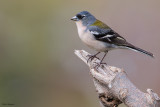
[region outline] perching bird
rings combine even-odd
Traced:
[[[88,60],[91,59],[91,60],[95,58],[100,52],[104,52],[105,53],[104,56],[100,62],[100,64],[104,64],[102,62],[108,51],[112,50],[113,49],[129,49],[143,53],[152,57],[154,57],[152,53],[148,52],[133,45],[127,42],[126,39],[125,39],[113,30],[108,26],[99,20],[97,19],[91,14],[87,11],[82,11],[72,18],[71,20],[75,21],[77,26],[78,32],[80,38],[86,45],[95,50],[99,52],[94,55],[91,55]]]

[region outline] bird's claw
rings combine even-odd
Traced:
[[[87,61],[87,64],[91,58],[91,62],[94,58],[99,59],[96,55],[87,55],[87,57],[89,57]]]
[[[96,64],[94,68],[97,69],[102,65],[107,65],[107,63],[100,62],[100,63],[95,62]]]

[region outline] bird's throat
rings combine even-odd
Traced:
[[[83,35],[87,28],[87,27],[83,25],[82,21],[77,21],[79,22],[76,22],[77,27],[79,36]]]

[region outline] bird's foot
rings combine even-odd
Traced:
[[[91,62],[94,58],[99,59],[96,55],[87,55],[87,57],[89,57],[87,61],[88,64],[89,60],[91,60]]]
[[[107,65],[107,63],[100,62],[100,63],[95,62],[96,64],[94,68],[97,69],[102,65]]]

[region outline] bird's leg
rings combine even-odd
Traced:
[[[102,62],[106,56],[108,52],[109,51],[105,52],[105,53],[101,61],[100,60],[100,64],[106,64],[107,66],[107,64]]]
[[[91,62],[94,58],[100,59],[96,56],[101,52],[99,52],[93,55],[86,55],[89,57],[87,61],[87,64],[91,58]]]
[[[102,62],[106,56],[108,52],[109,51],[106,51],[101,61],[99,62],[101,63],[96,63],[98,64],[94,67],[97,68],[102,64],[106,64],[107,66],[107,63],[104,63]]]

